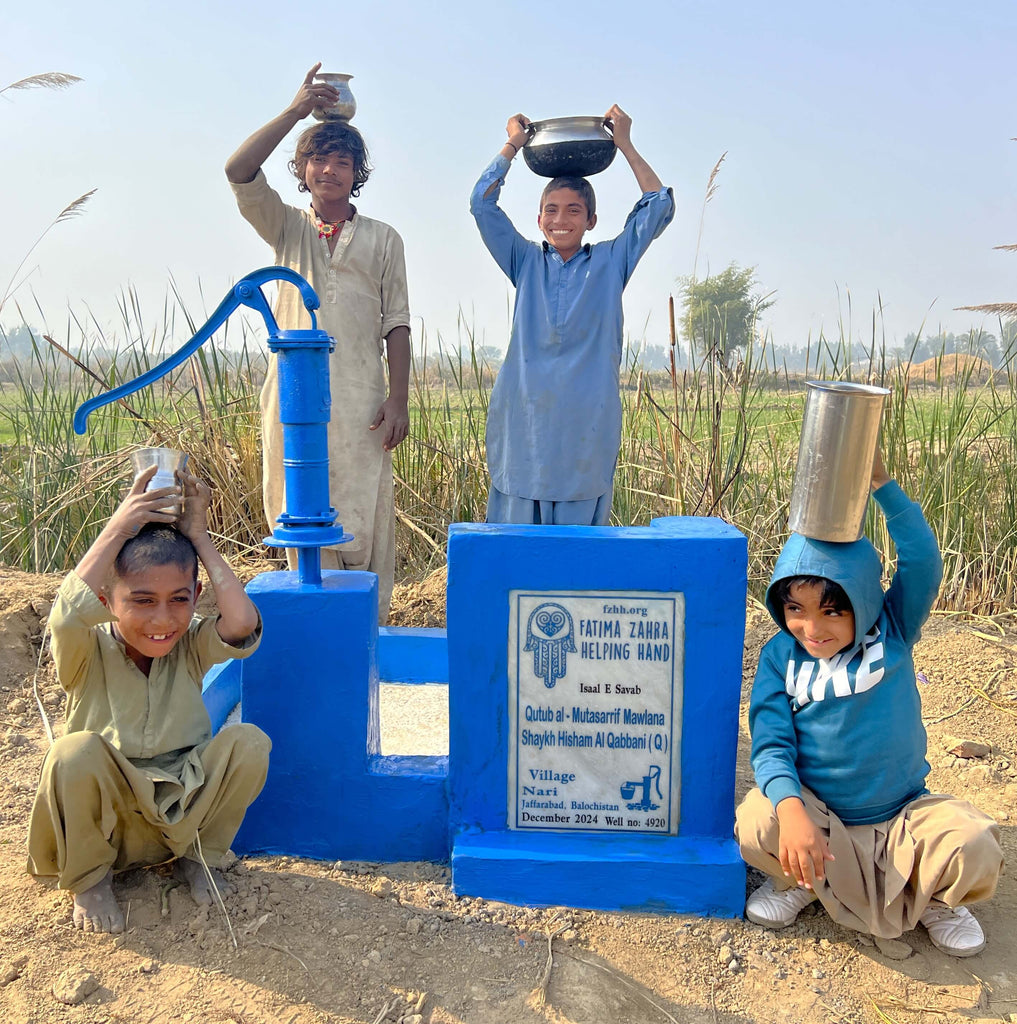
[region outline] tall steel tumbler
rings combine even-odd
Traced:
[[[797,466],[790,506],[789,529],[814,539],[835,542],[852,542],[861,538],[883,406],[889,389],[847,382],[808,381]]]

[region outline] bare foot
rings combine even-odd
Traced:
[[[112,886],[112,871],[109,871],[100,882],[83,892],[74,894],[73,922],[75,927],[86,932],[120,933],[124,931],[125,917],[113,893]]]
[[[174,867],[176,877],[188,886],[193,901],[199,905],[211,905],[213,901],[211,884],[203,866],[200,862],[186,857],[181,857],[176,860]]]

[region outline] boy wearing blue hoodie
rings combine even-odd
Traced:
[[[767,928],[790,926],[802,908],[817,899],[839,924],[883,938],[895,938],[922,923],[936,947],[954,956],[972,956],[985,947],[983,931],[965,905],[989,898],[995,890],[1003,860],[997,824],[966,801],[929,793],[924,783],[929,770],[912,650],[938,593],[943,567],[936,540],[920,509],[888,475],[877,452],[872,475],[873,497],[884,512],[899,562],[888,591],[882,592],[882,562],[868,539],[834,544],[792,534],[780,553],[765,599],[780,631],[761,651],[750,703],[751,758],[757,784],[736,811],[736,833],[744,860],[770,877],[747,901],[746,918]]]

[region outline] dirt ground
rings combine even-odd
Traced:
[[[0,569],[0,1022],[7,1024],[206,1022],[210,1024],[507,1024],[825,1022],[926,1022],[1017,1021],[1017,895],[1013,873],[1003,878],[997,896],[976,911],[989,939],[985,952],[967,960],[951,959],[932,947],[923,929],[908,936],[892,960],[866,937],[834,926],[820,909],[807,908],[793,927],[773,933],[739,920],[517,907],[454,896],[444,865],[335,863],[263,856],[236,860],[225,873],[225,904],[236,947],[219,910],[198,909],[162,868],[118,875],[115,889],[128,914],[128,931],[116,937],[74,931],[69,896],[26,875],[24,843],[28,818],[47,741],[32,689],[43,626],[58,580]],[[929,733],[930,788],[969,797],[999,820],[1009,863],[1017,859],[1017,618],[991,622],[937,614],[916,651]],[[443,582],[439,579],[397,590],[395,621],[405,625],[434,625],[443,621]],[[59,722],[63,705],[47,658],[42,661],[38,687],[50,720]],[[772,629],[758,609],[750,608],[745,662],[749,666]],[[989,754],[964,760],[947,752],[957,738],[987,743]],[[738,796],[750,786],[743,722]]]

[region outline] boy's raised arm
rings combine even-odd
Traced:
[[[210,498],[210,490],[204,482],[187,472],[177,472],[183,485],[184,506],[176,528],[190,539],[214,589],[219,613],[216,629],[222,640],[228,644],[237,645],[257,629],[259,619],[257,610],[232,570],[212,543],[207,530],[207,514]]]
[[[98,597],[106,584],[120,550],[126,541],[137,534],[142,526],[150,522],[172,524],[177,518],[175,512],[162,510],[158,507],[165,504],[166,498],[175,494],[175,487],[153,489],[146,492],[145,488],[150,479],[155,475],[157,468],[154,464],[134,481],[129,492],[76,567],[75,572]]]
[[[884,465],[881,453],[878,447],[875,453],[870,487],[875,500],[883,511],[889,535],[897,551],[897,566],[885,597],[885,606],[897,623],[905,640],[913,645],[920,637],[921,629],[936,600],[943,573],[943,561],[935,535],[917,501],[912,501],[889,474]]]
[[[316,106],[330,106],[338,101],[339,93],[334,87],[322,82],[314,82],[314,76],[322,66],[320,62],[309,70],[294,99],[284,111],[255,132],[234,152],[225,165],[226,178],[231,182],[238,184],[252,181],[263,164],[295,124],[309,115]]]
[[[519,151],[527,141],[529,137],[529,131],[530,119],[520,113],[509,118],[506,127],[507,141],[500,152],[508,159],[512,159]]]
[[[528,126],[532,123],[525,115],[518,113],[509,118],[506,127],[507,140],[499,151],[499,155],[511,162],[529,138]],[[500,188],[500,180],[496,177],[483,194],[483,199],[488,199]]]
[[[615,146],[626,158],[641,190],[644,193],[661,191],[664,187],[662,182],[650,166],[635,148],[631,141],[631,117],[615,103],[605,115],[605,119],[611,122],[612,130]]]

